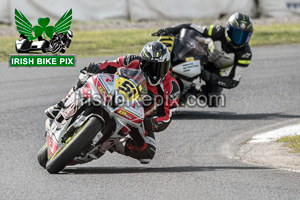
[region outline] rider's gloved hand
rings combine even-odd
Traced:
[[[161,36],[168,35],[172,32],[170,32],[170,28],[163,28],[159,29],[157,32],[150,34],[153,36],[160,36],[163,35]]]
[[[144,122],[145,130],[150,131],[154,131],[158,128],[158,124],[156,120],[154,118],[146,117],[145,116]]]
[[[202,66],[205,65],[207,65],[208,61],[208,56],[206,55],[204,55],[202,56],[200,61]]]
[[[128,54],[124,56],[123,59],[123,65],[129,67],[130,67],[131,64],[136,65],[136,61],[138,63],[143,60],[142,59],[139,55],[132,54]]]
[[[207,82],[210,81],[211,77],[211,72],[210,72],[206,70],[202,70],[200,75],[201,79]]]
[[[89,73],[97,74],[101,72],[100,67],[100,65],[95,63],[89,63],[89,65],[83,69],[85,70]]]
[[[220,77],[216,74],[210,72],[206,70],[202,70],[201,73],[200,78],[205,81],[210,83],[215,84],[218,82],[219,78]]]

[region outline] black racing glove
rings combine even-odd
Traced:
[[[97,74],[101,72],[100,67],[100,65],[95,63],[89,63],[89,65],[83,69],[85,70],[89,73]]]
[[[142,60],[141,56],[140,56],[133,54],[126,54],[128,55],[124,55],[123,60],[123,64],[124,66],[128,66],[133,62],[139,60],[137,61],[142,61]]]
[[[156,131],[154,130],[158,129],[158,123],[155,119],[148,117],[147,116],[144,120],[144,122],[145,130],[150,131]]]
[[[170,28],[163,28],[159,29],[157,32],[150,34],[153,36],[160,36],[163,35],[161,36],[168,35],[172,32],[171,31]]]
[[[206,70],[202,70],[200,76],[201,79],[205,81],[210,83],[215,84],[218,82],[219,78],[219,76],[210,72]]]
[[[211,73],[210,72],[206,70],[202,70],[200,75],[201,79],[207,82],[210,81],[211,77]]]

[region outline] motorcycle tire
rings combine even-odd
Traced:
[[[88,145],[89,145],[92,140],[103,127],[104,126],[104,122],[98,118],[96,117],[90,117],[87,122],[85,122],[77,132],[67,140],[67,142],[64,147],[51,157],[48,161],[46,165],[46,167],[47,171],[51,174],[56,174],[60,172],[67,165]]]
[[[60,52],[61,46],[59,44],[55,43],[54,43],[52,47],[52,52],[53,54],[58,52],[59,50]]]
[[[47,147],[47,143],[45,143],[45,144],[39,151],[37,157],[39,164],[44,168],[46,168],[46,164],[48,160],[48,154]]]

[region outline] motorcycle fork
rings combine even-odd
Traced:
[[[114,118],[112,118],[108,120],[104,127],[101,131],[103,135],[102,138],[94,145],[96,146],[103,143],[107,140],[114,134],[116,127],[116,122]]]

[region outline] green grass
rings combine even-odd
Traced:
[[[15,47],[15,40],[19,38],[13,37],[0,37],[0,62],[8,62],[8,54],[16,54]]]
[[[279,142],[285,142],[287,147],[294,149],[290,152],[296,153],[300,153],[300,135],[295,135],[293,136],[286,136],[276,141]]]
[[[143,46],[148,42],[153,40],[157,40],[157,37],[151,37],[150,34],[158,29],[158,27],[151,29],[118,30],[88,31],[75,31],[73,41],[70,49],[66,49],[68,54],[76,54],[77,57],[97,57],[115,55],[121,55],[129,53],[133,53],[138,54]],[[287,25],[269,24],[271,25],[260,26],[256,26],[250,44],[252,46],[260,46],[284,44],[291,44],[300,43],[300,25],[296,24],[285,24]],[[15,54],[15,40],[19,38],[15,36],[5,37],[1,36],[0,39],[0,62],[8,62],[8,54]]]
[[[143,46],[148,42],[152,40],[157,40],[149,35],[155,30],[145,30],[140,29],[136,30],[110,30],[98,31],[76,32],[74,34],[74,38],[72,42],[70,50],[67,51],[67,53],[75,53],[79,57],[99,56],[118,55],[126,54],[131,53],[138,54]]]
[[[251,47],[252,46],[266,46],[282,44],[289,44],[300,43],[300,24],[284,24],[286,25],[280,24],[270,24],[272,25],[262,26],[258,26],[254,27],[254,32],[250,42]]]

